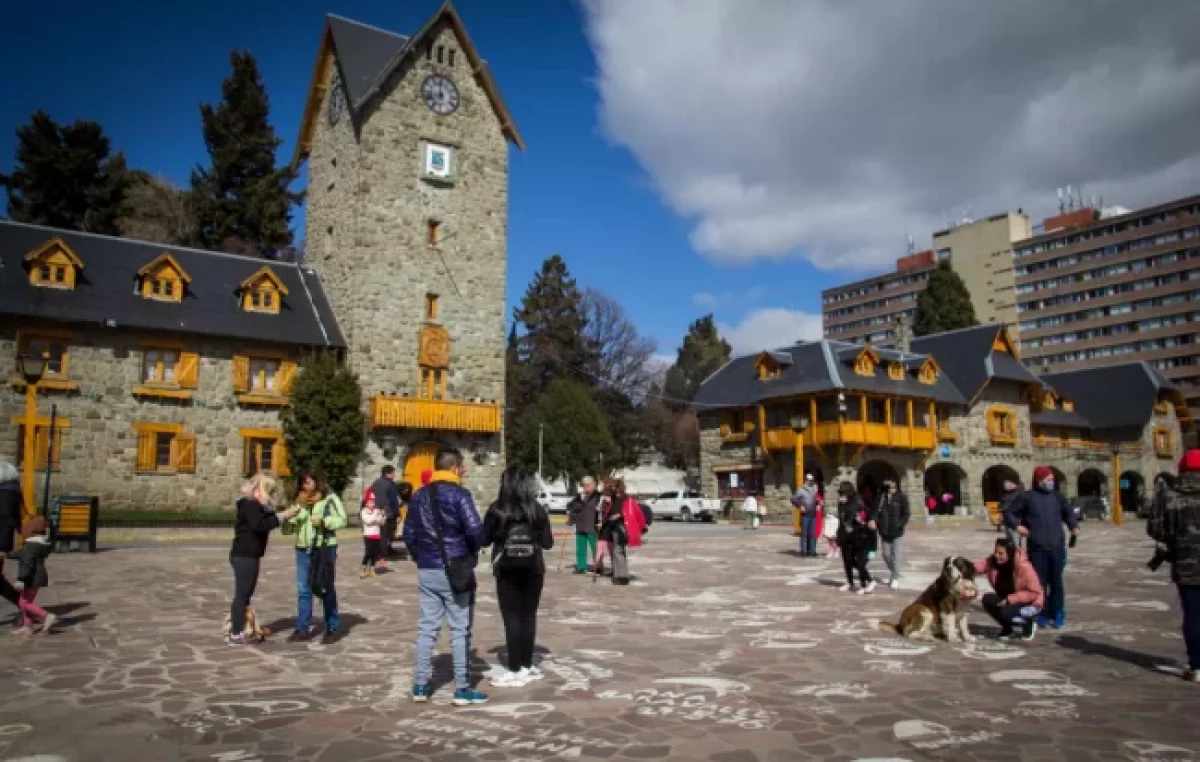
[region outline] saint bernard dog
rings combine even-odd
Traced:
[[[945,558],[940,575],[914,602],[904,609],[897,624],[881,622],[880,627],[884,632],[914,639],[931,640],[941,634],[948,642],[970,642],[974,639],[968,630],[967,615],[970,601],[977,597],[978,590],[973,581],[976,573],[975,566],[969,559],[959,556]]]

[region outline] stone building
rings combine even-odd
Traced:
[[[1027,484],[1037,464],[1055,469],[1060,487],[1068,497],[1120,492],[1129,511],[1159,473],[1174,471],[1184,428],[1193,426],[1182,394],[1157,372],[1142,363],[1039,379],[1020,360],[1016,346],[1004,326],[988,325],[913,340],[910,347],[877,347],[821,340],[735,359],[704,382],[695,400],[701,423],[701,475],[706,493],[736,500],[749,492],[763,496],[771,512],[789,512],[788,498],[805,472],[826,486],[847,479],[863,490],[875,493],[886,476],[896,480],[916,510],[924,510],[926,496],[952,495],[951,504],[977,514],[995,512],[1005,478]]]
[[[401,468],[405,479],[418,485],[440,445],[458,446],[470,455],[466,484],[480,501],[493,493],[502,467],[508,166],[508,146],[525,147],[485,61],[477,54],[454,7],[447,2],[412,36],[404,36],[331,15],[324,23],[302,121],[295,163],[309,162],[304,266],[0,222],[0,362],[14,370],[13,384],[0,397],[0,457],[22,458],[25,397],[15,375],[15,355],[32,351],[48,356],[53,373],[39,387],[37,418],[47,423],[51,404],[58,404],[53,491],[96,493],[107,506],[181,508],[228,504],[244,474],[261,467],[287,467],[277,418],[304,351],[319,347],[341,351],[363,385],[369,428],[366,456],[350,491],[355,496],[386,462]],[[48,451],[49,430],[37,424],[35,453]]]

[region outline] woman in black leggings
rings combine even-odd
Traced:
[[[847,582],[839,589],[846,592],[871,593],[874,588],[874,582],[867,566],[875,537],[873,517],[869,515],[853,484],[843,480],[838,489],[838,543],[840,548]],[[856,588],[853,574],[856,569],[858,573],[860,586]]]
[[[537,502],[537,481],[515,465],[502,474],[499,499],[488,508],[483,521],[484,544],[493,546],[492,561],[497,590],[497,598],[505,629],[507,648],[507,670],[490,682],[497,687],[518,687],[542,678],[542,673],[533,663],[538,609],[545,575],[543,551],[552,548],[554,540],[548,516]]]

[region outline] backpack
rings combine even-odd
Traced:
[[[495,568],[506,571],[536,571],[540,550],[534,539],[531,522],[513,522],[506,528],[504,545],[499,556],[493,563]]]

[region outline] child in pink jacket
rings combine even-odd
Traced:
[[[360,578],[374,577],[376,573],[376,567],[380,557],[382,541],[382,529],[385,519],[385,513],[377,507],[373,491],[369,489],[364,493],[363,506],[360,515],[362,526],[364,545],[364,553]]]
[[[1025,640],[1032,640],[1037,630],[1036,617],[1044,605],[1044,592],[1036,572],[1025,553],[1017,548],[1008,538],[997,539],[993,554],[975,564],[977,572],[986,576],[994,591],[983,596],[982,603],[985,609],[1002,627],[998,637],[1018,637]]]

